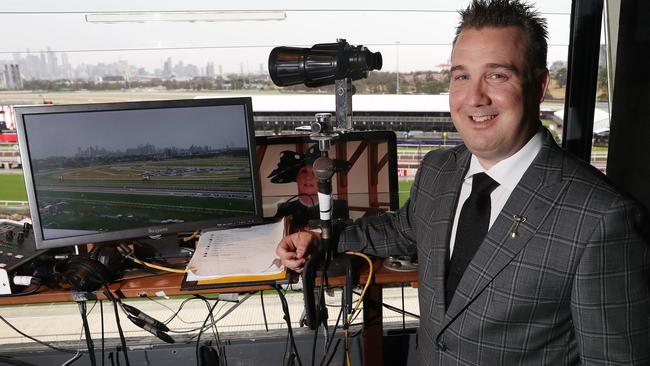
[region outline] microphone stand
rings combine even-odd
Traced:
[[[336,250],[336,244],[332,239],[337,236],[332,223],[332,183],[331,179],[335,171],[334,161],[327,155],[333,140],[337,139],[339,134],[351,129],[351,108],[353,89],[350,77],[340,80],[336,80],[336,114],[338,127],[336,132],[332,129],[330,121],[331,117],[329,113],[316,113],[316,122],[311,124],[312,130],[311,139],[318,142],[320,155],[313,163],[313,170],[318,182],[318,195],[320,218],[321,234],[317,250],[306,263],[303,272],[303,292],[305,304],[305,314],[306,322],[310,329],[315,330],[321,323],[326,327],[327,311],[324,305],[323,291],[317,291],[315,287],[315,280],[317,275],[323,276],[327,274],[333,276],[346,274],[346,289],[342,300],[344,308],[348,314],[352,311],[352,303],[353,269],[351,259],[347,256],[340,256],[335,258]],[[320,283],[322,288],[325,283]]]

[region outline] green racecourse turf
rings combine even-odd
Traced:
[[[132,187],[201,189],[212,189],[217,188],[235,190],[246,189],[250,177],[250,173],[236,168],[247,168],[248,164],[247,160],[243,158],[227,157],[180,160],[130,162],[117,163],[110,165],[102,165],[87,167],[70,168],[48,172],[43,170],[37,177],[38,183],[42,185],[73,186]],[[195,173],[182,176],[167,175],[166,169],[172,169],[185,166],[206,167],[206,168],[218,166],[235,168],[236,171],[207,172]],[[151,174],[149,181],[144,182],[142,175],[148,172],[162,172],[162,175]]]
[[[98,204],[115,205],[113,206],[122,205],[129,207],[136,205],[145,205],[165,207],[174,207],[178,206],[189,207],[200,209],[210,209],[245,210],[249,209],[253,205],[249,201],[240,199],[201,197],[173,196],[129,194],[107,193],[90,193],[46,191],[42,191],[38,193],[41,200],[62,201],[66,200],[92,202]]]
[[[0,174],[0,200],[15,201],[27,201],[27,196],[24,183],[24,178],[22,174],[15,174]]]
[[[253,203],[245,199],[223,198],[195,197],[158,196],[119,194],[90,193],[52,192],[40,192],[42,201],[54,206],[63,202],[61,209],[57,208],[53,209],[51,214],[45,214],[43,220],[49,229],[74,227],[76,229],[101,230],[124,229],[140,227],[153,224],[160,224],[160,220],[171,219],[180,219],[186,222],[214,219],[239,213],[245,215],[253,210]]]
[[[399,190],[399,206],[401,207],[405,202],[408,198],[410,194],[410,190],[413,183],[413,180],[400,180],[398,184]]]

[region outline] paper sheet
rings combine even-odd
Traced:
[[[275,253],[275,249],[278,243],[282,238],[284,233],[284,221],[274,223],[242,228],[203,232],[198,240],[195,252],[187,268],[187,281],[198,281],[225,277],[258,276],[262,277],[282,273],[284,269]]]

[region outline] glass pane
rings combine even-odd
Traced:
[[[609,94],[609,84],[608,75],[609,71],[608,58],[608,50],[607,37],[605,37],[605,27],[602,27],[601,36],[601,43],[599,55],[596,97],[596,104],[594,114],[594,120],[591,159],[591,164],[600,170],[605,173],[609,143],[610,121]],[[605,24],[605,18],[602,23]]]
[[[383,56],[383,69],[370,73],[367,79],[357,81],[353,120],[357,129],[388,129],[397,131],[399,146],[400,204],[406,200],[421,158],[430,150],[452,146],[461,142],[451,121],[447,99],[451,46],[458,19],[456,11],[467,6],[469,0],[439,1],[343,1],[313,2],[252,0],[243,2],[183,1],[138,2],[134,1],[82,1],[55,2],[41,1],[3,1],[0,18],[5,34],[0,45],[0,105],[56,103],[60,104],[243,95],[253,96],[256,126],[258,134],[299,133],[296,129],[313,121],[313,113],[334,111],[333,86],[308,88],[301,85],[283,88],[273,85],[268,74],[268,55],[277,46],[309,47],[343,38],[353,45],[363,45]],[[549,66],[553,80],[542,108],[542,121],[559,137],[563,116],[571,2],[564,0],[533,2],[549,22]],[[15,160],[18,156],[11,108],[3,108],[0,121],[5,123],[0,130],[0,164],[4,164],[0,178],[0,218],[22,219],[28,216],[21,170]],[[406,311],[418,314],[415,290],[408,289]],[[152,308],[146,312],[162,319],[169,315],[163,305],[146,302]],[[238,323],[226,331],[262,329],[263,321],[248,317],[257,328]],[[303,298],[297,294],[290,300],[294,305],[292,320],[298,322]],[[57,311],[79,320],[76,308],[58,307]],[[403,322],[399,312],[386,312],[386,320]],[[78,338],[81,324],[69,328],[69,339]],[[190,313],[202,322],[206,316],[198,309]],[[47,335],[47,331],[34,331],[32,336]],[[305,96],[323,97],[305,102]],[[172,300],[167,303],[175,310],[178,305]],[[13,320],[25,317],[20,312]],[[257,305],[255,315],[261,314]]]

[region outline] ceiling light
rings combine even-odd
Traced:
[[[232,21],[281,21],[286,19],[286,13],[282,11],[208,11],[197,12],[186,11],[182,12],[129,12],[101,13],[85,14],[86,22],[93,23],[121,23],[166,22],[209,22]]]

